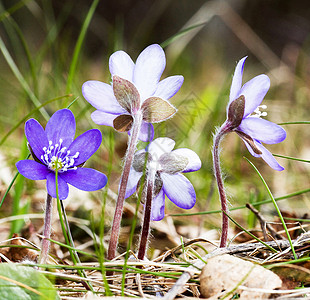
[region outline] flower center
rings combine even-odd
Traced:
[[[62,147],[62,144],[63,140],[61,139],[58,141],[60,142],[53,145],[52,141],[49,141],[49,146],[43,148],[44,153],[45,154],[41,155],[41,160],[47,165],[49,169],[53,171],[64,172],[70,170],[76,170],[77,168],[78,167],[74,166],[75,159],[79,156],[79,152],[77,152],[73,155],[70,155],[70,151],[66,147]]]
[[[267,105],[261,105],[256,108],[251,116],[253,117],[257,117],[258,118],[267,116],[267,112],[261,112],[260,109],[267,109]]]

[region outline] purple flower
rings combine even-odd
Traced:
[[[67,199],[69,190],[68,183],[79,189],[86,191],[94,191],[103,188],[107,182],[107,176],[96,170],[88,168],[80,168],[79,166],[86,162],[98,149],[102,141],[101,131],[94,129],[87,131],[74,140],[76,125],[73,113],[67,109],[62,109],[53,114],[47,124],[45,129],[34,119],[28,120],[25,125],[25,132],[30,148],[32,154],[35,160],[22,160],[16,163],[16,167],[21,174],[27,178],[33,180],[47,180],[47,191],[52,197],[56,198],[56,191],[55,170],[58,169],[58,188],[59,198],[62,200]]]
[[[126,52],[122,51],[118,51],[111,55],[109,62],[109,67],[112,78],[112,85],[107,84],[99,81],[88,81],[83,84],[82,89],[83,95],[88,102],[97,109],[91,116],[93,121],[97,124],[111,126],[120,131],[130,131],[134,118],[137,113],[142,112],[143,118],[139,139],[143,141],[149,141],[153,139],[154,133],[153,125],[149,123],[161,122],[171,117],[175,114],[176,110],[167,100],[177,93],[183,83],[183,76],[170,76],[160,82],[160,78],[165,68],[166,61],[163,49],[158,44],[153,44],[144,49],[138,57],[135,64]]]
[[[255,77],[242,86],[242,78],[245,61],[247,57],[243,57],[237,64],[233,78],[230,93],[229,102],[227,108],[227,119],[222,128],[228,131],[234,131],[241,137],[251,154],[256,157],[260,157],[272,168],[279,171],[284,169],[276,160],[273,156],[262,144],[275,144],[283,141],[286,137],[286,133],[284,129],[278,125],[261,118],[262,116],[266,116],[267,112],[261,112],[260,109],[267,109],[266,105],[260,105],[270,86],[270,81],[267,75],[262,74]]]
[[[184,209],[191,209],[194,205],[196,201],[196,196],[194,188],[188,179],[181,173],[185,173],[199,170],[201,166],[201,162],[197,154],[190,149],[184,148],[173,150],[175,143],[171,138],[157,138],[148,145],[148,153],[144,150],[140,150],[136,152],[132,168],[131,168],[125,197],[127,198],[133,194],[136,190],[144,170],[146,156],[147,154],[148,160],[146,168],[146,175],[151,171],[155,172],[154,197],[152,202],[151,219],[157,221],[161,220],[164,216],[165,200],[165,195],[177,206]]]

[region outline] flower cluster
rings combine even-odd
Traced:
[[[111,55],[109,65],[112,80],[111,84],[93,80],[85,82],[82,87],[83,96],[97,110],[92,113],[91,118],[96,124],[110,126],[121,132],[127,132],[130,136],[120,183],[108,252],[108,259],[114,259],[116,250],[124,199],[130,197],[140,186],[145,209],[138,259],[143,259],[146,251],[150,220],[158,221],[163,219],[165,214],[165,197],[169,198],[174,204],[183,209],[190,209],[195,205],[196,196],[193,184],[182,174],[199,170],[201,166],[201,160],[194,151],[184,148],[174,150],[175,143],[172,139],[163,137],[153,140],[154,130],[152,123],[162,122],[174,116],[177,110],[168,100],[177,93],[183,83],[183,76],[177,75],[160,80],[166,64],[164,51],[159,45],[153,44],[144,49],[134,63],[128,54],[120,50]],[[102,141],[101,131],[95,129],[89,130],[75,139],[75,120],[71,110],[63,109],[56,112],[49,120],[45,129],[34,119],[28,120],[25,125],[25,132],[34,160],[21,160],[16,165],[19,172],[26,177],[33,180],[46,180],[49,204],[52,197],[56,198],[58,192],[60,201],[68,198],[69,184],[85,191],[93,191],[103,188],[107,182],[107,176],[100,172],[89,168],[82,168],[83,164],[96,152]],[[271,167],[276,170],[283,170],[273,156],[263,145],[279,143],[286,138],[286,133],[282,127],[262,118],[268,114],[259,110],[267,107],[261,103],[270,86],[269,77],[263,74],[256,77],[242,85],[243,70],[246,56],[237,65],[233,78],[227,108],[227,119],[214,136],[213,156],[215,177],[217,181],[223,212],[221,247],[226,246],[228,227],[228,207],[219,163],[219,145],[224,135],[232,131],[239,135],[252,155],[263,159]],[[145,150],[136,151],[138,139],[149,143]],[[49,239],[50,228],[46,227],[45,240]],[[48,245],[44,245],[46,255],[48,252]]]
[[[201,166],[201,162],[197,154],[190,149],[184,148],[173,150],[175,143],[171,138],[157,138],[148,145],[147,149],[137,151],[134,160],[133,165],[130,171],[129,181],[127,186],[126,197],[127,198],[133,194],[139,184],[145,165],[146,165],[146,177],[150,171],[155,173],[154,196],[152,204],[151,219],[157,221],[162,220],[164,216],[165,200],[165,195],[177,206],[184,209],[191,209],[194,205],[196,201],[196,196],[194,188],[188,179],[182,174],[199,170]],[[147,158],[147,165],[145,163]]]
[[[184,77],[179,75],[171,76],[161,81],[159,80],[165,68],[166,62],[164,51],[159,45],[153,44],[144,49],[138,57],[135,64],[126,52],[122,51],[118,51],[111,55],[109,62],[109,66],[112,77],[112,85],[93,80],[85,82],[82,87],[82,92],[85,99],[93,106],[97,109],[91,116],[92,120],[97,124],[111,126],[120,131],[130,131],[132,127],[133,121],[137,114],[141,113],[143,117],[142,125],[140,130],[139,139],[143,141],[152,141],[154,134],[154,129],[151,123],[155,123],[163,121],[173,116],[177,111],[167,100],[177,93],[183,83]]]
[[[98,149],[102,141],[101,132],[96,129],[88,130],[74,140],[76,124],[73,113],[67,109],[63,109],[56,112],[50,119],[47,124],[45,129],[34,119],[28,120],[25,125],[25,132],[29,145],[34,160],[22,160],[17,162],[16,166],[19,172],[28,179],[37,180],[47,180],[47,191],[52,197],[56,198],[56,185],[55,172],[58,171],[58,190],[59,198],[64,201],[68,196],[69,190],[68,183],[84,191],[94,191],[103,188],[107,182],[107,176],[96,170],[88,168],[80,168]]]

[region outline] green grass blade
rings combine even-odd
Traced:
[[[12,15],[15,12],[26,5],[29,2],[34,0],[21,0],[19,1],[8,9],[2,13],[0,15],[0,22],[1,22],[5,19]]]
[[[248,162],[254,169],[260,178],[268,193],[272,201],[280,219],[286,233],[288,240],[290,244],[291,249],[295,259],[297,259],[297,258],[293,244],[286,225],[280,210],[269,188],[267,184],[262,176],[258,170],[252,162],[245,157],[244,157]]]
[[[276,154],[273,154],[273,156],[281,158],[283,158],[291,160],[303,162],[310,163],[310,160],[307,160],[293,157],[280,155]]]
[[[12,57],[6,47],[1,37],[0,38],[0,50],[2,53],[7,62],[15,76],[34,105],[37,109],[41,104],[41,103],[37,98],[30,88],[27,82],[19,70]],[[46,110],[42,107],[39,110],[42,115],[46,120],[46,122],[49,118],[49,116]]]
[[[176,216],[187,216],[204,215],[211,214],[222,213],[222,211],[220,210],[215,210],[211,211],[208,211],[192,213],[171,214],[166,214],[169,216],[175,217]],[[306,189],[304,189],[287,195],[275,198],[273,199],[276,201],[278,201],[288,199],[295,196],[302,195],[302,194],[310,192],[310,188]],[[271,199],[267,199],[269,200],[265,200],[252,203],[251,204],[256,207],[264,204],[272,203],[274,201]],[[246,208],[245,204],[241,206],[230,208],[230,211],[238,210]]]
[[[278,123],[278,125],[293,125],[304,124],[308,124],[309,126],[310,122],[310,121],[297,121],[293,122],[288,122]]]
[[[164,48],[168,46],[168,45],[172,43],[176,40],[184,35],[188,32],[196,28],[201,27],[208,23],[209,22],[204,22],[202,23],[196,24],[182,30],[177,33],[160,44],[162,48]]]
[[[18,215],[23,213],[27,213],[27,211],[22,211],[24,210],[21,206],[21,199],[24,187],[24,183],[25,179],[23,176],[19,176],[16,181],[15,185],[14,186],[14,194],[12,206],[12,214],[13,216]],[[11,224],[10,237],[14,233],[19,233],[25,221],[21,220],[14,220]],[[24,136],[22,144],[20,159],[23,159],[23,157],[27,156],[28,151],[26,138]],[[26,206],[23,208],[27,208],[27,204]]]
[[[17,172],[9,185],[5,193],[2,198],[1,202],[0,203],[0,209],[2,205],[3,204],[5,199],[12,187],[18,177],[20,173],[18,172]],[[31,154],[29,153],[25,159],[28,159],[29,158]]]
[[[272,247],[260,239],[244,228],[229,216],[227,213],[223,212],[224,213],[225,213],[228,218],[238,227],[243,231],[262,244],[273,252],[277,253],[278,251],[276,250]]]
[[[0,141],[0,146],[4,143],[9,136],[23,123],[33,114],[39,110],[41,108],[48,104],[53,102],[64,98],[71,97],[72,95],[70,94],[68,95],[66,95],[54,98],[45,102],[38,107],[32,110],[23,118],[15,125],[12,128]]]
[[[94,13],[99,2],[99,0],[94,0],[87,14],[85,19],[75,47],[69,71],[67,82],[66,91],[70,92],[72,87],[73,78],[75,74],[77,66],[78,59],[81,51],[82,45],[86,35],[87,30]]]

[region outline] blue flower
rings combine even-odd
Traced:
[[[82,87],[82,92],[85,99],[93,106],[97,109],[91,116],[92,120],[97,124],[111,126],[120,131],[126,131],[130,134],[131,126],[136,113],[142,112],[143,118],[139,139],[143,141],[149,141],[153,139],[154,133],[154,129],[152,123],[161,122],[171,117],[175,114],[176,110],[167,100],[177,93],[183,83],[183,76],[170,76],[160,82],[160,78],[165,68],[166,63],[165,54],[162,48],[157,43],[149,46],[140,53],[135,64],[126,52],[122,51],[118,51],[111,55],[109,62],[109,67],[112,78],[112,85],[93,80],[85,82]]]
[[[148,161],[146,167],[146,175],[151,171],[155,172],[154,192],[154,197],[152,202],[151,219],[157,221],[163,219],[165,207],[165,195],[177,206],[184,209],[191,209],[194,205],[196,201],[196,196],[194,188],[190,181],[182,174],[199,170],[201,166],[201,162],[200,159],[196,153],[190,149],[184,148],[173,150],[175,143],[171,138],[157,138],[149,144],[147,150],[140,150],[136,152],[131,170],[129,176],[126,193],[126,198],[132,195],[136,190],[143,172],[147,152]]]
[[[64,201],[68,196],[69,190],[68,183],[79,189],[86,191],[94,191],[102,188],[107,184],[107,179],[106,175],[96,170],[88,168],[80,168],[98,149],[102,141],[101,131],[94,129],[87,131],[74,140],[76,125],[73,113],[67,109],[63,109],[56,112],[50,119],[47,124],[45,129],[34,119],[28,120],[25,125],[25,132],[34,160],[22,160],[16,163],[16,167],[21,174],[27,178],[33,180],[47,180],[47,191],[52,197],[56,198],[56,190],[55,171],[58,170],[58,188],[59,198]]]
[[[222,130],[233,131],[239,135],[252,155],[256,157],[260,157],[272,168],[281,172],[284,169],[276,160],[273,156],[262,144],[274,144],[282,142],[286,137],[286,133],[284,129],[278,125],[261,118],[262,116],[266,116],[267,112],[261,112],[260,109],[266,109],[265,105],[260,105],[270,86],[270,81],[267,75],[262,74],[255,77],[242,86],[242,77],[246,56],[237,63],[231,86],[229,101],[227,108],[227,121],[222,125]]]

